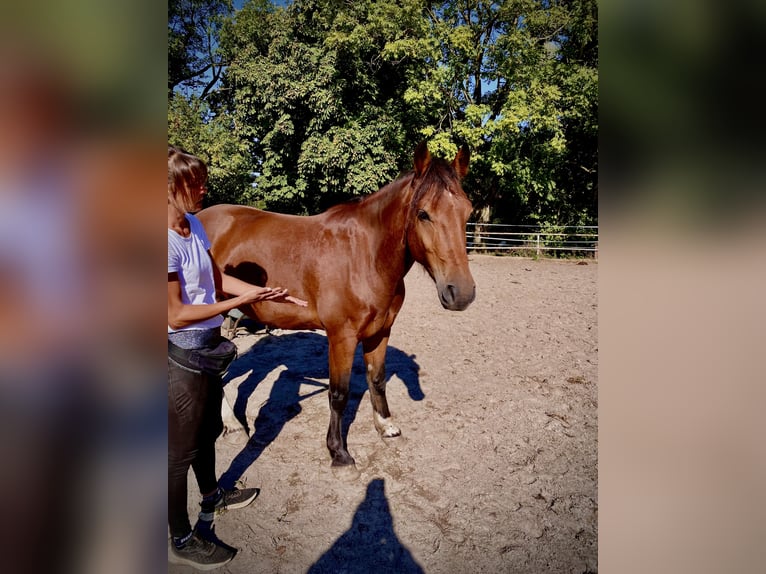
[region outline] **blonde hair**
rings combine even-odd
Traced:
[[[175,146],[168,146],[168,191],[170,200],[184,212],[194,211],[193,190],[205,185],[208,175],[208,170],[204,161],[197,157]]]

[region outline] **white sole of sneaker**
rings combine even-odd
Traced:
[[[198,570],[207,571],[221,567],[231,561],[234,557],[234,555],[230,556],[227,560],[221,562],[210,564],[201,564],[189,559],[179,556],[173,552],[172,548],[168,547],[168,561],[174,564],[185,565],[189,566]]]

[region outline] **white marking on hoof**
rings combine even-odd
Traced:
[[[226,397],[224,395],[222,403],[221,413],[224,427],[223,432],[223,436],[229,435],[229,434],[241,432],[247,436],[247,432],[241,422],[236,417]]]
[[[391,418],[384,418],[376,412],[374,412],[375,425],[382,437],[387,438],[397,437],[401,435],[401,430],[395,425],[393,423]]]

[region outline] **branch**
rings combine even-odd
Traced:
[[[206,42],[207,53],[213,73],[211,79],[204,88],[200,96],[201,99],[205,99],[211,89],[218,81],[220,77],[222,68],[220,63],[216,69],[215,55],[213,48],[213,44],[214,40],[211,33],[211,29],[207,27],[207,44]]]
[[[539,41],[548,41],[556,37],[569,23],[568,21],[567,21],[558,28],[548,35],[546,36],[536,37],[535,39]]]
[[[508,86],[509,84],[507,79],[505,84],[500,85],[500,80],[498,77],[498,87],[495,92],[494,95],[496,98],[492,111],[490,118],[492,121],[496,120],[500,113],[502,109],[505,98],[509,89]]]
[[[208,83],[203,90],[200,96],[200,99],[205,99],[210,91],[220,78],[223,67],[219,67],[217,68],[213,67],[213,75],[212,79]]]
[[[224,61],[222,58],[221,61],[212,64],[213,73],[213,77],[209,83],[205,87],[201,96],[200,97],[204,99],[207,94],[220,79],[226,67],[227,67],[232,63],[229,61]]]
[[[202,68],[198,70],[189,72],[190,73],[186,74],[174,83],[171,87],[171,89],[180,84],[187,81],[192,79],[204,73],[214,65],[212,63],[208,63]]]

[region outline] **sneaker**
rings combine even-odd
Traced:
[[[236,509],[245,507],[252,503],[258,495],[260,491],[256,488],[248,488],[240,489],[235,487],[231,490],[224,490],[223,495],[215,505],[215,509],[216,513],[221,513],[228,509]]]
[[[169,561],[176,564],[184,564],[200,570],[211,570],[227,563],[233,559],[235,552],[231,550],[207,540],[204,539],[195,531],[189,540],[182,548],[178,549],[171,539],[170,544]]]

